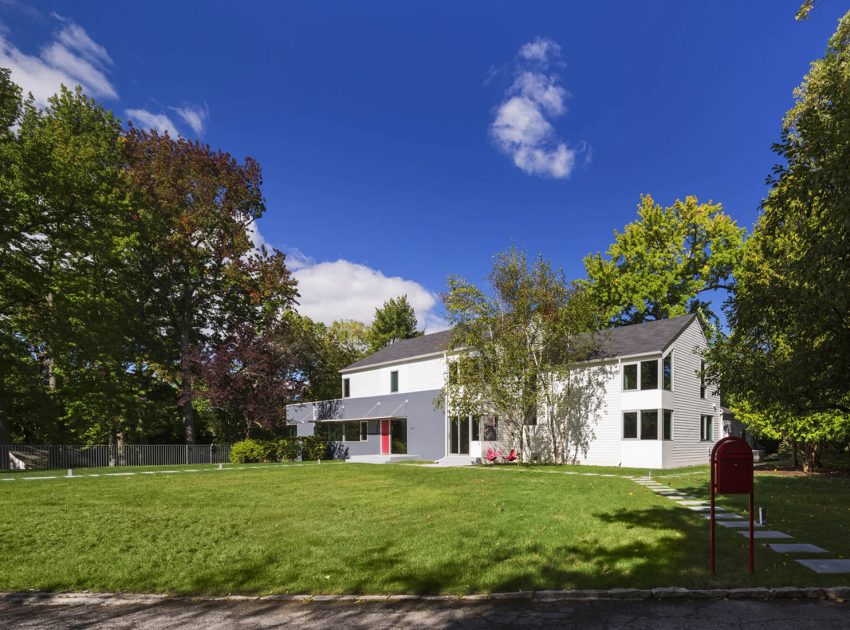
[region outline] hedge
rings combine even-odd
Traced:
[[[293,438],[284,438],[273,440],[261,440],[247,439],[233,444],[230,453],[231,463],[241,464],[245,463],[280,462],[297,460],[300,456],[302,460],[328,459],[330,454],[328,442],[314,436],[306,436]]]

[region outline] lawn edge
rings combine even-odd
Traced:
[[[153,605],[170,602],[232,602],[251,601],[317,603],[353,602],[364,603],[436,602],[527,601],[551,602],[556,601],[623,600],[739,599],[760,600],[792,599],[827,600],[842,603],[850,600],[850,586],[822,587],[790,587],[770,587],[691,589],[676,587],[663,587],[648,589],[623,588],[584,590],[543,590],[461,595],[414,595],[410,594],[382,595],[321,594],[241,595],[216,596],[151,594],[31,591],[27,592],[0,592],[0,604],[77,605],[119,606],[124,605]]]

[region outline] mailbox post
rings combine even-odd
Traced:
[[[754,524],[753,520],[754,504],[753,459],[752,449],[746,441],[738,437],[731,436],[722,439],[715,444],[711,452],[710,467],[710,574],[715,575],[715,549],[716,545],[715,534],[716,523],[715,512],[715,494],[749,494],[749,554],[748,567],[751,574],[754,570]]]

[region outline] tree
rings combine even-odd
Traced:
[[[417,329],[418,323],[415,313],[406,296],[406,295],[390,299],[377,309],[369,333],[372,353],[396,341],[421,336],[424,332]]]
[[[490,278],[490,291],[485,291],[459,277],[451,277],[444,301],[452,328],[451,349],[460,353],[456,363],[450,363],[450,376],[444,388],[441,400],[450,415],[475,415],[498,419],[498,429],[506,434],[512,445],[517,445],[524,461],[530,439],[537,439],[550,461],[560,463],[573,461],[586,452],[593,435],[593,427],[602,405],[607,369],[590,361],[600,348],[601,337],[594,333],[602,323],[602,316],[585,289],[575,284],[567,285],[562,274],[540,257],[530,265],[524,253],[514,249],[497,256]]]
[[[259,165],[249,157],[240,164],[231,155],[188,140],[131,129],[124,142],[135,203],[139,209],[141,240],[147,248],[139,257],[140,281],[144,281],[146,319],[153,328],[166,330],[159,347],[151,349],[154,363],[169,371],[178,390],[186,442],[194,444],[196,432],[192,403],[193,381],[191,354],[198,349],[232,338],[247,320],[259,325],[270,309],[278,312],[293,305],[298,292],[280,251],[254,253],[246,230],[265,210],[261,189],[262,178]]]
[[[776,417],[777,432],[791,430],[798,440],[818,441],[823,434],[818,425],[850,422],[850,217],[850,52],[850,12],[841,19],[824,57],[814,62],[795,95],[796,101],[785,117],[780,141],[773,148],[781,159],[770,179],[771,187],[754,230],[746,244],[740,268],[736,271],[737,289],[725,308],[732,333],[713,348],[710,376],[725,393],[746,404],[751,416]]]
[[[250,438],[254,429],[273,432],[286,424],[285,404],[301,397],[306,387],[305,374],[302,363],[306,355],[301,346],[304,338],[284,320],[283,324],[269,328],[261,333],[251,326],[244,326],[236,330],[218,346],[214,352],[199,350],[190,357],[200,378],[196,381],[191,395],[192,399],[203,398],[218,408],[236,413],[242,420],[245,438]]]
[[[714,290],[729,290],[733,284],[733,272],[738,262],[745,230],[736,225],[719,204],[699,203],[696,197],[690,196],[664,209],[648,195],[644,195],[638,208],[638,220],[626,226],[624,233],[615,232],[615,240],[604,258],[599,252],[584,258],[587,278],[583,283],[592,298],[604,312],[612,325],[624,325],[698,312],[713,322],[717,319],[704,295]]]

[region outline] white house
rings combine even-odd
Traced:
[[[608,368],[603,407],[597,417],[586,419],[593,433],[586,452],[579,454],[577,461],[584,464],[647,468],[668,468],[707,463],[711,447],[720,436],[722,417],[719,397],[701,378],[706,341],[701,325],[694,314],[612,329],[606,335],[601,363]],[[296,424],[298,435],[322,434],[335,443],[340,456],[355,461],[390,461],[403,458],[419,458],[435,460],[479,461],[490,447],[509,448],[495,418],[450,418],[438,405],[448,373],[450,331],[442,331],[393,344],[341,370],[341,399],[290,405],[287,410],[288,422]],[[543,426],[528,426],[530,461],[542,455],[537,451]]]

